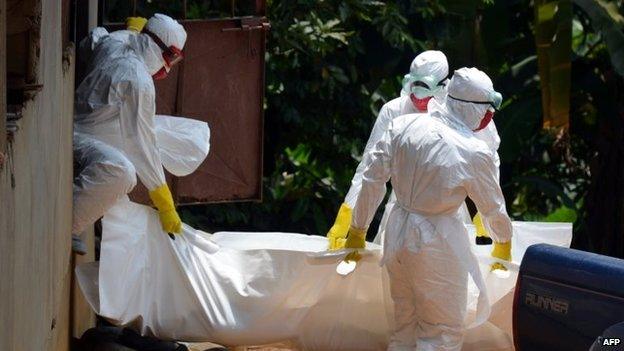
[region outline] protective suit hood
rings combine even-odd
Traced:
[[[164,44],[170,47],[172,46],[181,50],[183,49],[187,38],[187,34],[183,26],[169,16],[157,13],[149,19],[144,28],[157,35],[162,40]]]
[[[492,109],[499,106],[502,101],[502,95],[495,91],[491,80],[485,73],[475,68],[462,68],[455,71],[448,85],[446,98],[443,109],[439,109],[448,113],[447,118],[461,121],[469,130],[474,131],[479,127],[488,109]],[[458,127],[454,123],[453,127]]]
[[[163,51],[154,40],[144,33],[137,35],[130,35],[132,31],[122,31],[128,33],[120,34],[120,40],[127,39],[128,43],[143,60],[150,75],[152,76],[164,67],[168,70],[171,68],[167,66],[163,55]],[[150,18],[145,26],[145,28],[155,35],[167,46],[176,48],[182,50],[186,42],[187,34],[184,28],[175,20],[168,16],[161,14],[156,14]]]
[[[442,51],[429,50],[423,52],[415,57],[411,64],[409,74],[405,75],[403,82],[403,87],[401,95],[408,95],[413,92],[419,99],[428,96],[434,96],[438,98],[443,97],[444,93],[444,84],[449,71],[447,58]]]

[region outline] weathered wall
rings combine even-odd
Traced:
[[[41,39],[38,78],[43,87],[33,100],[26,104],[12,145],[13,151],[10,155],[14,167],[4,167],[0,175],[0,350],[67,350],[69,341],[69,301],[71,282],[70,247],[72,204],[72,153],[73,71],[73,53],[64,55],[62,46],[61,11],[61,0],[42,0]],[[11,184],[12,172],[15,180],[14,188]]]

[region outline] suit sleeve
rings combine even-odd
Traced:
[[[360,162],[357,167],[355,174],[352,179],[351,186],[345,198],[345,202],[352,208],[354,207],[361,190],[362,186],[363,172],[365,171],[367,155],[371,153],[376,145],[382,138],[390,126],[392,119],[388,106],[384,105],[380,111],[366,145]]]
[[[163,167],[156,140],[154,120],[155,112],[155,90],[152,82],[133,81],[126,84],[127,88],[121,90],[126,92],[120,110],[121,133],[125,152],[135,167],[139,178],[150,191],[166,183]]]
[[[379,205],[385,196],[386,188],[386,182],[390,179],[392,155],[392,130],[386,130],[370,152],[366,154],[363,160],[363,166],[359,194],[356,199],[353,210],[353,216],[351,226],[360,229],[367,229]]]
[[[511,240],[513,230],[511,221],[506,211],[505,202],[499,183],[498,176],[498,168],[495,163],[494,155],[478,151],[472,163],[474,176],[467,181],[466,188],[469,196],[474,202],[482,216],[484,224],[492,237],[496,242],[503,243]]]

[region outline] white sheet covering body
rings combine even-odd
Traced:
[[[172,241],[161,229],[156,210],[123,199],[107,213],[103,220],[103,239],[98,273],[97,263],[86,264],[77,268],[79,284],[94,310],[117,325],[131,326],[144,334],[185,341],[211,341],[230,346],[259,345],[287,341],[302,350],[385,350],[394,318],[385,270],[379,266],[380,247],[371,243],[355,271],[344,278],[334,271],[344,254],[324,254],[326,241],[325,237],[283,233],[244,233],[222,232],[211,235],[184,225],[183,234]],[[474,248],[486,281],[492,312],[489,323],[467,333],[463,350],[506,350],[511,348],[511,297],[517,274],[517,266],[529,244],[544,242],[568,247],[571,239],[571,224],[514,223],[513,261],[507,274],[489,273],[489,246]],[[470,314],[474,315],[478,290],[470,284],[468,296]]]

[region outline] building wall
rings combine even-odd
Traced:
[[[38,80],[43,86],[42,90],[30,101],[24,105],[22,118],[8,154],[10,160],[0,172],[0,350],[68,350],[70,332],[71,244],[72,190],[72,124],[74,81],[73,52],[62,49],[61,0],[42,0],[40,53],[38,69]],[[12,174],[14,179],[14,186],[10,183]]]

